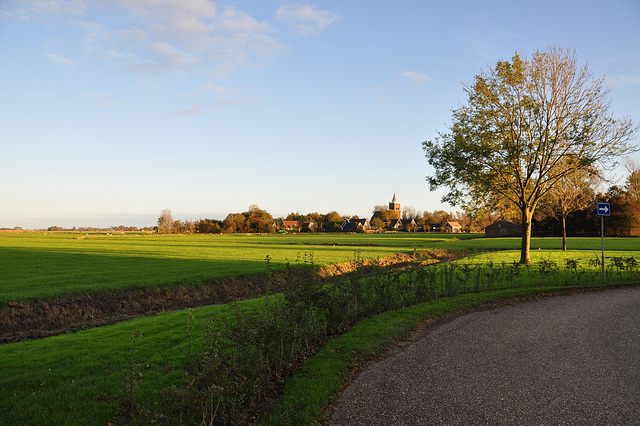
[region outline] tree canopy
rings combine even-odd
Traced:
[[[604,78],[594,78],[587,66],[579,67],[575,52],[557,47],[549,47],[543,51],[537,50],[530,59],[516,53],[511,61],[499,61],[495,67],[474,76],[473,83],[463,85],[468,102],[452,110],[452,124],[448,132],[439,134],[434,140],[422,142],[429,163],[434,169],[434,175],[426,177],[432,190],[442,186],[450,189],[442,200],[472,211],[482,206],[491,206],[507,199],[521,211],[523,230],[521,263],[530,263],[530,242],[533,214],[538,203],[561,180],[577,171],[591,168],[606,169],[614,165],[618,157],[636,149],[630,142],[638,131],[630,117],[614,118],[608,98],[609,89],[604,86]]]

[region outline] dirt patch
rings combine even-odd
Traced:
[[[391,268],[409,268],[460,257],[460,255],[443,250],[413,252],[413,255],[403,254],[372,260],[355,261],[315,268],[292,268],[286,271],[218,280],[197,286],[181,286],[151,289],[136,287],[116,291],[82,295],[51,300],[38,300],[27,302],[11,302],[0,308],[0,344],[47,337],[115,323],[142,316],[154,315],[171,311],[248,299],[278,291],[289,282],[310,282],[317,279],[330,280],[345,274],[366,273],[375,274]]]
[[[250,279],[235,278],[220,280],[198,287],[179,286],[172,288],[147,289],[143,288],[130,288],[114,292],[90,294],[44,301],[33,301],[25,303],[9,303],[5,309],[0,310],[0,343],[6,343],[46,337],[114,323],[146,315],[152,315],[170,311],[214,304],[218,304],[255,297],[266,292],[266,278],[257,276]]]

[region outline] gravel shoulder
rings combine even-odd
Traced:
[[[640,424],[640,296],[640,286],[539,299],[489,310],[476,311],[444,319],[417,333],[411,343],[393,351],[382,361],[372,364],[355,378],[349,388],[345,389],[329,421],[329,425],[501,424]]]

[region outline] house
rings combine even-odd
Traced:
[[[414,219],[389,219],[385,224],[387,230],[406,230],[408,231],[417,229],[417,225]]]
[[[342,225],[342,232],[361,232],[367,230],[371,228],[369,221],[369,219],[345,219]]]
[[[458,222],[454,221],[447,221],[447,222],[443,224],[441,228],[443,232],[450,232],[457,233],[461,232],[462,227],[461,226]]]
[[[306,223],[302,223],[302,228],[300,229],[304,232],[316,232],[317,228],[317,222],[311,219],[310,222]]]
[[[522,236],[522,229],[521,225],[518,225],[508,221],[503,220],[499,220],[485,228],[485,237],[515,237]]]
[[[290,231],[297,232],[301,230],[302,226],[303,225],[299,222],[301,221],[293,220],[283,220],[282,223],[282,228],[286,231]]]

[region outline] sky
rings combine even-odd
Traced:
[[[45,228],[51,226],[154,226],[161,209],[169,208],[176,219],[224,218],[228,213],[246,211],[253,203],[277,217],[287,214],[338,211],[341,215],[369,217],[375,205],[387,204],[395,194],[402,205],[428,211],[457,209],[439,201],[445,190],[430,192],[425,177],[431,173],[420,142],[433,139],[451,123],[451,110],[466,101],[462,84],[471,82],[474,75],[518,53],[528,56],[551,45],[574,49],[581,63],[586,63],[596,77],[605,76],[615,117],[629,115],[640,123],[640,4],[639,0],[441,1],[403,0],[392,2],[375,0],[255,1],[159,0],[0,0],[0,227]]]

